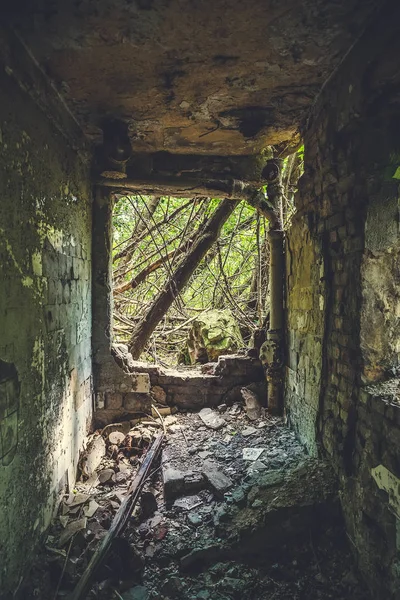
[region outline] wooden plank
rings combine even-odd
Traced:
[[[95,574],[107,555],[111,547],[112,542],[125,528],[134,507],[140,495],[143,486],[149,474],[152,464],[159,453],[164,439],[164,433],[160,433],[147,453],[145,458],[129,488],[126,496],[120,506],[105,537],[93,556],[81,578],[71,595],[69,596],[69,600],[83,600],[86,596],[89,590]]]

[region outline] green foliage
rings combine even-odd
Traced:
[[[268,222],[249,205],[242,201],[224,224],[218,241],[197,267],[195,273],[182,293],[176,297],[174,304],[158,327],[148,348],[146,358],[172,360],[183,346],[190,324],[184,324],[206,310],[228,308],[235,316],[246,344],[255,328],[264,326],[269,310],[268,285],[269,261],[269,250],[267,240]],[[123,342],[129,338],[136,319],[150,306],[154,298],[167,282],[173,272],[185,257],[188,249],[222,200],[214,198],[195,198],[191,200],[184,200],[171,197],[161,197],[156,205],[154,198],[139,195],[120,198],[115,207],[113,216],[114,234],[114,297],[115,337]],[[304,146],[283,161],[283,200],[281,210],[284,227],[287,228],[294,213],[294,195],[297,188],[297,181],[303,170]],[[119,293],[118,289],[154,265],[156,260],[160,263],[137,287]]]

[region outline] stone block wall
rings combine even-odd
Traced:
[[[66,484],[73,485],[78,455],[92,419],[91,314],[91,192],[88,162],[85,155],[76,151],[76,147],[85,148],[75,123],[63,106],[54,91],[11,33],[0,30],[0,386],[0,597],[5,598],[15,591],[35,555],[35,549],[52,516],[60,492]]]
[[[200,367],[167,368],[133,360],[127,346],[116,344],[113,348],[114,365],[108,378],[103,374],[100,384],[104,392],[100,393],[96,390],[96,405],[95,422],[98,427],[103,427],[108,423],[136,418],[141,413],[150,414],[152,403],[160,404],[185,410],[199,410],[204,407],[213,407],[225,403],[243,402],[241,391],[242,387],[247,387],[257,395],[261,404],[265,406],[267,392],[263,367],[259,361],[251,357],[239,355],[220,356],[217,363],[208,363]],[[130,389],[132,378],[138,386],[136,390]]]
[[[350,539],[361,568],[376,598],[398,598],[400,593],[399,506],[395,498],[400,482],[399,443],[400,405],[397,391],[388,400],[383,392],[369,390],[371,382],[391,380],[396,388],[399,359],[399,314],[398,255],[400,248],[398,208],[400,161],[400,118],[398,57],[400,49],[397,27],[399,7],[380,13],[331,78],[314,106],[305,133],[305,170],[296,202],[298,211],[288,234],[287,251],[287,340],[286,399],[289,418],[312,454],[319,452],[331,459],[340,480],[342,506]]]

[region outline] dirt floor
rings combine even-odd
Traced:
[[[342,524],[334,480],[326,464],[306,456],[294,433],[279,419],[263,414],[251,422],[241,404],[214,410],[206,409],[201,413],[179,413],[165,417],[166,433],[162,454],[152,470],[122,537],[115,540],[108,556],[97,572],[88,598],[136,600],[162,599],[213,600],[283,600],[342,599],[365,600],[370,597],[358,579]],[[67,597],[80,578],[96,548],[107,533],[129,485],[154,438],[161,431],[160,420],[147,417],[142,422],[110,426],[94,435],[81,463],[84,478],[64,500],[39,559],[22,597],[48,599]]]

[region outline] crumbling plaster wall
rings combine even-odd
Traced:
[[[398,208],[398,177],[400,162],[400,119],[398,58],[400,49],[398,31],[399,7],[393,11],[384,11],[360,40],[326,86],[313,109],[305,135],[305,170],[297,200],[298,211],[288,235],[287,252],[287,337],[288,341],[286,395],[289,419],[312,454],[319,452],[331,458],[339,477],[343,510],[349,534],[362,570],[377,598],[400,598],[399,495],[400,406],[395,394],[382,393],[368,384],[395,376],[399,354],[399,275],[398,258],[400,247]],[[397,380],[392,387],[399,389]]]
[[[91,192],[87,160],[73,148],[76,125],[60,104],[58,112],[50,112],[59,102],[39,71],[15,39],[6,32],[0,31],[0,385],[0,598],[6,598],[17,589],[20,580],[35,555],[35,547],[52,516],[59,492],[67,481],[72,485],[79,452],[91,421],[92,409],[91,326]],[[71,122],[71,129],[64,134],[61,129]]]

